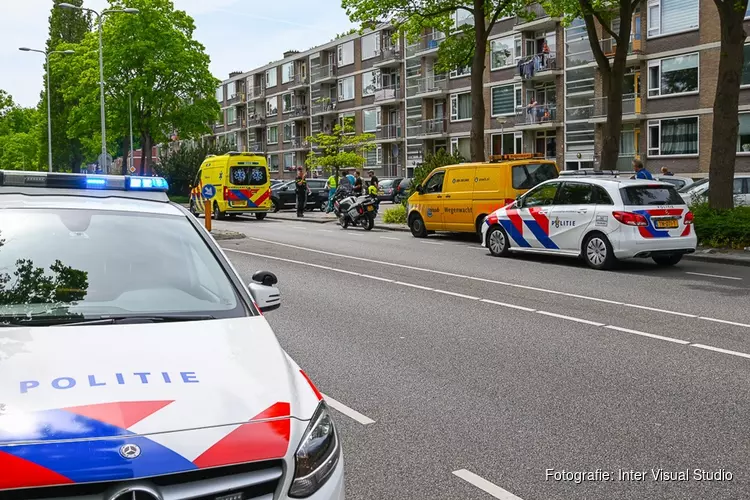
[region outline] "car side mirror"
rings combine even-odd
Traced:
[[[424,189],[422,185],[420,184],[416,186],[416,192],[418,192],[420,194],[424,194]]]
[[[288,186],[284,186],[279,189],[282,191],[286,191],[288,190]]]
[[[278,281],[274,274],[266,271],[258,271],[253,276],[253,281],[248,285],[248,289],[255,303],[262,313],[269,312],[279,308],[281,304],[280,293],[279,289],[275,285]]]

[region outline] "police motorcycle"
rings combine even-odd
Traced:
[[[349,225],[362,227],[367,231],[372,230],[374,226],[379,204],[377,196],[367,195],[355,196],[346,190],[338,190],[334,199],[334,213],[338,219],[339,223],[343,229],[347,229]]]

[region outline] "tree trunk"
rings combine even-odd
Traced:
[[[69,158],[71,171],[74,173],[80,173],[81,169],[81,165],[83,161],[83,157],[81,144],[79,139],[72,139],[68,141],[70,150]]]
[[[743,62],[743,49],[745,38],[743,23],[748,0],[714,0],[718,10],[721,28],[721,42],[719,60],[718,79],[713,109],[713,122],[712,143],[709,172],[710,183],[709,202],[712,209],[723,210],[730,209],[734,207],[733,189],[738,129],[738,104]]]
[[[606,170],[613,170],[617,169],[617,163],[619,156],[620,139],[622,124],[622,117],[623,105],[622,98],[624,73],[625,65],[623,60],[619,68],[616,60],[612,67],[612,69],[608,77],[603,77],[603,88],[605,88],[607,93],[607,120],[604,125],[602,133],[602,147],[599,168]]]
[[[145,175],[146,159],[146,153],[145,155],[147,141],[145,133],[141,133],[141,151],[142,151],[140,160],[139,169],[139,175],[141,176]]]
[[[484,95],[484,81],[483,76],[485,68],[485,60],[487,48],[487,34],[484,11],[485,0],[473,0],[475,25],[475,47],[471,70],[471,91],[472,113],[470,140],[470,154],[472,162],[485,162],[485,143],[484,132],[485,118]]]

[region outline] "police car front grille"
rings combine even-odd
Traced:
[[[24,489],[8,491],[0,491],[0,500],[108,500],[112,489],[126,486],[147,485],[158,489],[164,500],[217,500],[239,498],[243,500],[271,500],[283,474],[283,461],[268,461],[180,473],[136,480],[92,483],[51,487]],[[132,496],[125,496],[129,500]]]

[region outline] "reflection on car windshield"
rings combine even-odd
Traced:
[[[95,210],[5,210],[0,213],[0,322],[5,318],[65,317],[96,318],[106,315],[181,314],[209,315],[215,317],[241,317],[247,314],[231,282],[210,250],[186,218],[179,216],[163,216]]]
[[[692,191],[697,188],[704,185],[704,184],[708,183],[709,179],[708,178],[704,178],[699,180],[692,184],[688,185],[685,186],[680,189],[679,192],[684,193]]]

